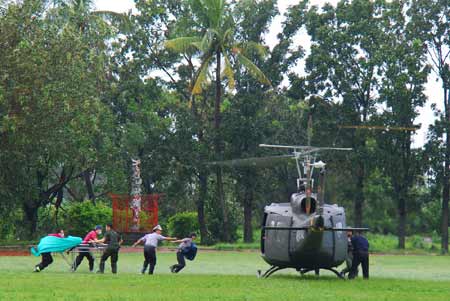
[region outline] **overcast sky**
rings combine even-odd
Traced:
[[[422,124],[421,128],[414,137],[414,146],[418,147],[423,145],[426,141],[427,126],[433,122],[434,118],[431,108],[431,103],[437,103],[439,108],[444,107],[441,105],[443,97],[442,85],[440,81],[437,81],[437,76],[433,73],[431,73],[426,88],[426,93],[429,100],[424,108],[420,112],[420,116],[416,119],[415,124]],[[131,9],[134,9],[134,0],[94,0],[97,10],[110,10],[120,12],[125,12]],[[274,20],[266,39],[266,41],[269,47],[274,46],[277,40],[276,34],[281,31],[281,23],[283,20],[283,16],[277,16]],[[278,5],[281,15],[285,12],[288,6],[298,3],[298,0],[278,0]],[[308,50],[310,43],[308,36],[299,34],[298,39],[299,44]],[[330,0],[326,1],[322,0],[310,0],[311,4],[320,6],[327,2],[335,5],[339,0]],[[302,74],[303,70],[303,64],[300,63],[296,69],[299,74]]]

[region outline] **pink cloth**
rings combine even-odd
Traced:
[[[48,236],[52,236],[62,238],[64,238],[64,236],[63,236],[59,233],[54,233],[52,234],[48,234]]]

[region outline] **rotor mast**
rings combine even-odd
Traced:
[[[311,164],[311,159],[309,154],[308,153],[305,157],[306,180],[306,187],[305,191],[306,195],[305,210],[306,214],[310,215],[311,207],[311,189],[312,191],[311,178],[312,171]],[[312,129],[312,116],[313,115],[309,114],[307,129],[307,145],[309,146],[311,145]]]
[[[261,144],[258,146],[263,147],[285,149],[293,149],[293,157],[296,161],[296,165],[298,174],[297,183],[297,190],[301,192],[301,186],[305,187],[306,201],[305,206],[305,210],[309,215],[311,208],[311,202],[310,198],[312,193],[312,174],[315,167],[319,168],[321,173],[319,180],[319,182],[324,182],[325,164],[323,161],[315,162],[315,154],[322,151],[330,150],[347,151],[352,150],[352,148],[319,147],[311,146],[297,146],[277,145]],[[319,206],[322,207],[324,202],[324,183],[319,183],[318,192],[318,196]],[[300,160],[303,157],[303,170],[306,177],[303,176]]]

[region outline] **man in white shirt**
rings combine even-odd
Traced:
[[[162,230],[161,225],[158,225],[153,228],[153,232],[145,235],[133,244],[133,248],[141,242],[144,242],[144,258],[145,258],[141,272],[144,275],[149,264],[150,265],[149,272],[150,275],[154,273],[154,269],[156,265],[157,258],[156,257],[156,249],[160,241],[166,240],[171,241],[176,240],[176,238],[161,236]]]

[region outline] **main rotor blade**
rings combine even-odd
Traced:
[[[309,226],[307,227],[263,227],[264,230],[308,230],[314,228]]]
[[[323,230],[328,231],[370,231],[370,229],[368,228],[357,228],[350,227],[346,228],[326,228]]]
[[[317,151],[328,150],[337,150],[348,151],[353,149],[351,148],[343,148],[329,147],[325,147],[305,146],[297,146],[279,145],[259,144],[260,147],[277,148],[287,149],[302,150],[313,152]]]
[[[279,156],[256,157],[241,159],[236,159],[232,160],[220,161],[209,162],[208,165],[213,166],[217,166],[240,167],[263,167],[276,165],[278,163],[287,161],[295,158],[293,155],[281,155]]]

